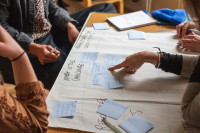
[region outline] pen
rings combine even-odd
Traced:
[[[51,51],[52,54],[56,49],[56,47],[54,47]]]
[[[151,17],[152,17],[147,11],[143,10],[142,11]]]
[[[200,31],[193,29],[187,29],[188,32],[194,32],[196,34],[200,35]]]
[[[104,118],[101,120],[110,128],[116,133],[124,133],[122,132],[116,127],[109,122]]]

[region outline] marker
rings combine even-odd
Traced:
[[[104,118],[102,120],[110,129],[111,127],[111,131],[112,130],[116,133],[124,133],[122,132],[116,127],[109,122]]]
[[[51,50],[51,54],[52,53],[56,50],[56,47],[53,47],[55,48]]]

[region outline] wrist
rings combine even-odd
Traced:
[[[29,47],[29,48],[28,52],[33,54],[36,55],[37,55],[37,50],[39,46],[39,45],[33,42],[32,42]]]
[[[149,63],[150,63],[156,66],[159,60],[159,55],[158,54],[154,52],[144,51],[143,54],[144,62]]]

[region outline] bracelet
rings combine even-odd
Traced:
[[[15,61],[19,59],[25,52],[25,50],[23,53],[16,58],[10,61]]]
[[[161,51],[159,47],[154,47],[152,48],[157,48],[160,52],[157,52],[158,56],[159,56],[159,60],[156,66],[156,68],[159,68],[162,63],[161,62],[161,58],[160,60],[161,56],[161,53],[164,53],[162,52]]]
[[[156,66],[156,68],[159,68],[161,63],[160,60],[160,53],[158,51],[159,60]]]

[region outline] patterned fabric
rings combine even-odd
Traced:
[[[48,122],[47,118],[49,114],[47,110],[47,108],[44,96],[45,96],[43,85],[39,80],[38,82],[34,82],[30,83],[20,84],[16,86],[16,92],[17,98],[15,98],[11,95],[10,95],[6,89],[6,88],[1,85],[0,86],[0,125],[1,125],[0,129],[0,133],[46,133],[48,128]]]
[[[35,39],[38,39],[44,37],[48,32],[49,34],[50,28],[51,30],[51,25],[45,17],[44,9],[43,0],[35,0],[35,19],[33,33],[32,37]]]

